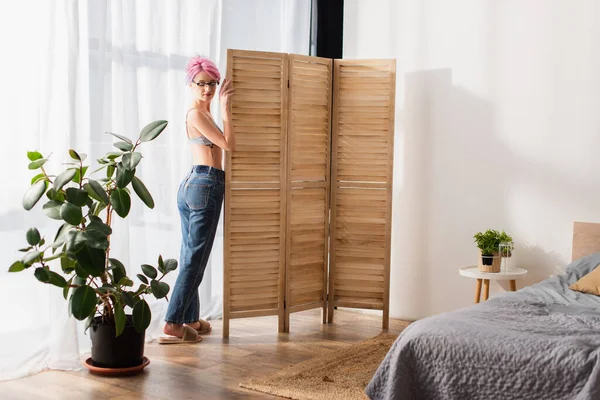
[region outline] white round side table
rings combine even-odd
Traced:
[[[479,271],[478,266],[466,266],[459,269],[459,274],[466,277],[475,279],[477,280],[475,298],[475,303],[479,303],[480,299],[482,282],[484,287],[483,300],[487,300],[489,296],[489,286],[490,280],[510,280],[510,291],[516,291],[516,279],[520,278],[526,275],[528,271],[525,269],[517,267],[508,269],[507,271],[502,271],[497,273],[483,272]]]

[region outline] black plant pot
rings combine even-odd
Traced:
[[[494,257],[492,256],[482,256],[482,264],[485,265],[489,266],[493,264]]]
[[[116,338],[116,330],[114,324],[102,323],[102,317],[95,317],[94,321],[90,327],[90,335],[92,344],[91,355],[93,366],[104,368],[127,368],[141,365],[143,362],[145,339],[145,332],[139,333],[134,327],[132,321],[132,317],[128,314],[126,325],[121,335]]]

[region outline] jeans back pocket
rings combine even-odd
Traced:
[[[191,183],[187,183],[184,192],[184,197],[187,204],[190,209],[195,210],[199,210],[207,207],[209,200],[211,185],[207,184]]]

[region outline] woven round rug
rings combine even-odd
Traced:
[[[382,333],[375,337],[357,344],[350,344],[344,348],[331,351],[298,364],[289,367],[267,376],[253,379],[240,383],[241,387],[265,393],[296,400],[306,400],[337,399],[342,400],[369,399],[364,392],[367,385],[398,335]]]

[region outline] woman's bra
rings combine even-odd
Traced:
[[[189,131],[187,125],[187,113],[186,115],[186,122],[185,120],[186,128],[186,132],[188,139],[189,143],[194,144],[209,146],[211,148],[215,147],[214,146],[214,145],[209,139],[202,135],[198,137],[190,137],[189,135]],[[216,124],[212,118],[211,119],[211,120],[215,127],[223,134],[223,132],[220,127]],[[190,111],[194,109],[191,109],[187,111],[189,112]]]

